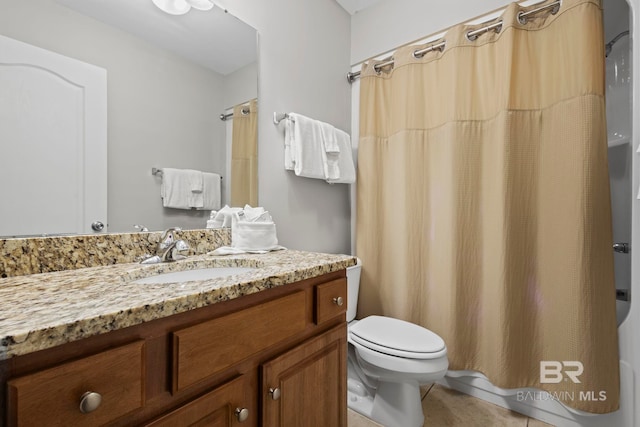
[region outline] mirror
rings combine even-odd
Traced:
[[[0,0],[0,34],[106,70],[107,153],[105,157],[107,176],[107,232],[136,232],[134,225],[140,224],[153,231],[175,226],[187,229],[204,228],[210,211],[163,208],[160,196],[161,176],[151,174],[153,168],[193,169],[221,174],[221,205],[229,203],[231,184],[231,142],[229,121],[222,121],[219,116],[236,106],[257,98],[257,31],[215,5],[210,11],[192,10],[181,16],[170,15],[158,9],[151,0]],[[15,205],[17,222],[38,224],[33,233],[0,232],[2,236],[61,233],[47,228],[56,203],[46,203],[35,209],[21,209],[19,201]],[[53,160],[51,166],[12,180],[18,192],[22,182],[45,180],[59,168]],[[11,157],[11,141],[0,139],[0,156]],[[3,213],[0,219],[4,224],[10,223]],[[82,185],[91,193],[91,182]],[[25,216],[25,211],[32,212],[33,217]],[[83,218],[89,224],[94,218]]]

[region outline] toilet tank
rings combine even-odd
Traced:
[[[348,287],[347,304],[347,322],[354,320],[356,316],[357,308],[358,296],[360,283],[361,269],[361,261],[358,257],[356,266],[348,267],[347,270],[347,283]]]

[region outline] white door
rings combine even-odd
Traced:
[[[0,36],[0,236],[19,236],[24,235],[94,233],[92,223],[104,223],[103,233],[107,228],[107,113],[106,70],[23,42]]]

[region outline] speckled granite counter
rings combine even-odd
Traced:
[[[40,350],[194,309],[339,270],[355,264],[355,258],[348,255],[337,255],[285,250],[261,255],[238,255],[222,257],[199,255],[175,262],[151,265],[132,263],[5,278],[0,279],[0,360]],[[253,272],[207,280],[168,284],[134,284],[134,280],[167,272],[225,266],[258,267]]]

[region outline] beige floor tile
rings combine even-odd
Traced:
[[[431,388],[432,386],[433,388],[434,383],[433,383],[423,386],[420,387],[421,397],[421,401],[425,397]]]
[[[529,418],[527,427],[556,427],[551,424],[546,423],[542,421],[533,418]]]
[[[423,401],[423,409],[425,416],[424,427],[455,427],[459,426],[470,427],[484,427],[488,426],[497,427],[501,426],[508,427],[527,427],[528,417],[508,410],[476,398],[436,384],[431,389]]]
[[[384,427],[379,424],[362,415],[355,411],[348,409],[348,427]]]

